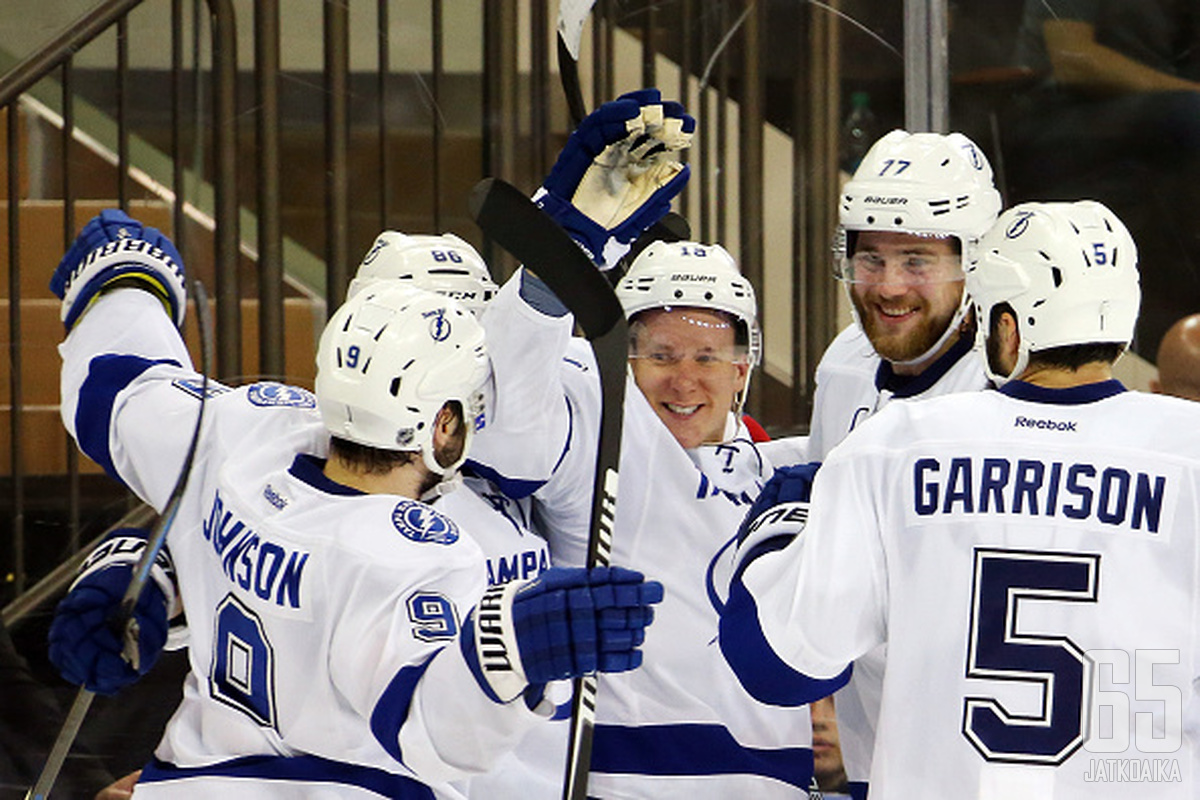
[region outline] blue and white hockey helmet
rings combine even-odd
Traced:
[[[964,254],[994,222],[1002,207],[1001,198],[993,183],[993,171],[984,153],[964,134],[911,133],[894,129],[873,144],[853,176],[843,187],[839,208],[839,223],[834,241],[835,273],[840,280],[853,280],[847,256],[853,256],[854,234],[859,231],[889,231],[926,236],[959,238]]]
[[[673,242],[656,241],[650,244],[639,254],[616,288],[616,293],[630,322],[639,313],[652,308],[692,307],[720,311],[732,316],[743,328],[748,350],[748,359],[751,369],[758,364],[762,353],[761,334],[757,319],[757,303],[753,286],[741,273],[734,258],[720,245],[685,241]]]
[[[399,282],[381,281],[363,288],[337,310],[323,331],[318,347],[315,389],[322,418],[331,435],[378,449],[421,452],[426,466],[436,474],[449,475],[464,461],[474,432],[485,425],[486,392],[491,373],[483,331],[473,314],[455,300]],[[466,446],[457,464],[439,465],[434,457],[432,440],[436,417],[446,403],[454,401],[461,405],[467,430]]]
[[[384,231],[377,237],[360,264],[347,292],[349,298],[376,280],[398,280],[457,300],[478,316],[498,290],[482,257],[469,243],[454,234],[430,235],[407,234],[396,231]]]
[[[966,284],[977,310],[979,336],[987,337],[993,307],[1006,302],[1014,310],[1021,339],[1017,365],[1009,375],[995,375],[988,366],[990,377],[1000,383],[1024,372],[1030,353],[1075,344],[1115,343],[1127,346],[1132,341],[1141,299],[1136,246],[1127,228],[1113,212],[1099,202],[1088,200],[1074,202],[1024,203],[1007,210],[980,240],[966,266]]]

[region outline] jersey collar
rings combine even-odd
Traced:
[[[1111,379],[1068,388],[1056,389],[1048,388],[1017,380],[1009,381],[999,388],[1000,392],[1016,399],[1048,404],[1067,405],[1078,405],[1099,401],[1127,391],[1126,387],[1118,380]]]
[[[326,461],[312,455],[298,453],[288,471],[294,477],[319,491],[336,495],[352,496],[366,494],[360,490],[345,485],[332,480],[323,474],[323,468]]]
[[[894,372],[891,363],[884,358],[879,365],[875,380],[876,389],[890,391],[894,397],[905,398],[917,396],[931,387],[955,366],[958,361],[974,349],[975,336],[963,333],[956,342],[940,357],[917,375],[901,375]]]

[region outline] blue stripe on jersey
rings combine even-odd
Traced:
[[[495,469],[468,459],[464,465],[464,471],[468,471],[478,477],[483,478],[493,483],[506,496],[513,499],[521,499],[532,494],[547,482],[543,480],[531,480],[511,479],[501,475]]]
[[[889,390],[896,398],[908,398],[917,396],[930,388],[956,365],[958,361],[973,350],[975,339],[973,335],[961,335],[955,343],[933,363],[915,375],[904,375],[895,373],[891,363],[883,358],[876,372],[875,386],[877,390]]]
[[[778,656],[767,641],[760,625],[755,601],[741,580],[741,572],[752,557],[748,556],[731,583],[729,597],[721,613],[719,625],[719,642],[722,653],[747,692],[760,702],[781,706],[796,706],[811,702],[833,693],[849,681],[852,667],[848,666],[841,674],[829,679],[813,678],[795,670]],[[762,544],[771,545],[774,539]]]
[[[89,372],[80,389],[75,421],[76,439],[81,450],[104,469],[109,476],[124,483],[113,464],[109,444],[112,411],[116,396],[146,370],[159,364],[180,365],[177,361],[170,359],[149,359],[128,355],[107,354],[93,358],[89,364]]]
[[[371,732],[388,753],[399,762],[403,763],[398,738],[399,731],[406,719],[416,685],[432,661],[440,653],[440,649],[420,665],[403,667],[394,677],[377,702],[370,719]]]
[[[765,776],[805,789],[810,785],[814,758],[809,747],[773,748],[769,749],[747,747],[738,743],[726,728],[720,725],[690,723],[634,726],[599,724],[595,726],[591,767],[593,773],[671,776],[696,776],[726,774],[743,774]]]
[[[182,767],[154,758],[143,770],[138,782],[151,783],[207,776],[241,778],[261,780],[285,780],[318,783],[353,785],[376,793],[383,797],[404,800],[432,800],[436,797],[430,788],[409,777],[390,773],[381,769],[335,761],[312,755],[286,757],[262,755],[242,757],[202,767]]]

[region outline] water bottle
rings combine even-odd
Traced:
[[[843,170],[852,175],[858,167],[863,157],[879,136],[878,121],[870,107],[870,95],[864,91],[856,91],[851,96],[851,109],[842,125],[840,143],[840,163]]]

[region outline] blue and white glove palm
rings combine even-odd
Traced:
[[[573,678],[596,672],[620,672],[634,669],[641,664],[645,628],[653,621],[652,605],[663,600],[662,584],[646,580],[640,572],[617,567],[587,569],[554,567],[543,572],[537,579],[492,587],[469,614],[460,641],[466,661],[484,693],[495,702],[507,703],[522,695],[530,687],[539,687],[553,680]]]
[[[155,228],[145,226],[119,209],[106,209],[86,224],[58,265],[50,282],[50,290],[63,301],[61,318],[68,333],[82,314],[104,289],[120,278],[135,279],[160,299],[177,327],[182,326],[186,307],[186,283],[182,259],[170,239]]]
[[[533,199],[575,239],[601,269],[609,269],[619,261],[639,235],[669,212],[671,200],[682,191],[691,173],[688,166],[679,162],[673,154],[690,146],[695,130],[695,121],[678,102],[663,101],[657,88],[628,93],[603,105],[583,120],[571,135],[551,171]]]
[[[133,613],[136,643],[126,641],[126,632],[117,628],[117,615],[135,566],[146,544],[146,531],[134,528],[115,530],[89,557],[67,595],[58,605],[48,636],[50,661],[67,681],[99,694],[110,695],[136,681],[155,664],[167,640],[169,618],[177,609],[173,566],[166,550],[160,552]]]

